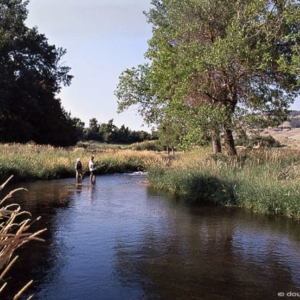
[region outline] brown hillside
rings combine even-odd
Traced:
[[[265,130],[261,135],[266,136],[271,135],[275,140],[279,141],[281,145],[290,148],[294,148],[292,149],[299,148],[300,150],[300,128],[295,128],[291,127],[290,129],[284,129],[280,130],[276,129],[271,129]]]

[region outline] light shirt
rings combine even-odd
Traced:
[[[98,168],[96,168],[94,160],[90,160],[89,163],[89,169],[90,171],[94,171]]]

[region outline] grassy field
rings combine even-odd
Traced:
[[[5,181],[9,176],[14,175],[14,181],[21,181],[44,180],[75,177],[75,170],[74,166],[77,158],[81,158],[84,171],[88,175],[88,163],[91,155],[94,155],[95,159],[98,163],[98,174],[118,173],[137,171],[144,171],[152,166],[161,165],[161,166],[168,165],[169,158],[165,155],[151,151],[137,151],[133,150],[129,147],[122,147],[118,145],[109,146],[105,144],[92,143],[82,144],[81,147],[57,148],[50,146],[44,146],[32,144],[0,144],[0,180]]]
[[[44,180],[75,177],[74,165],[77,158],[81,158],[85,174],[89,175],[88,162],[92,154],[98,163],[98,174],[106,174],[139,171],[148,171],[148,183],[158,189],[164,190],[189,203],[210,202],[221,205],[244,207],[256,212],[286,216],[300,220],[300,154],[296,148],[277,148],[253,150],[249,149],[240,150],[238,157],[229,157],[222,155],[211,155],[211,148],[198,148],[191,151],[168,155],[163,152],[148,151],[144,150],[136,151],[136,146],[125,147],[118,145],[110,146],[103,144],[87,143],[79,147],[59,148],[29,144],[25,145],[15,144],[0,144],[0,180],[4,181],[13,174],[15,181]],[[139,144],[139,149],[143,148]]]

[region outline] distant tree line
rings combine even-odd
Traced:
[[[149,133],[145,131],[133,131],[123,125],[119,128],[113,124],[113,118],[106,123],[99,123],[97,119],[95,118],[90,119],[89,123],[89,127],[86,128],[84,122],[77,118],[74,118],[73,121],[76,128],[77,135],[77,139],[82,141],[87,140],[92,140],[105,143],[112,144],[128,144],[150,140],[157,139],[155,133]]]

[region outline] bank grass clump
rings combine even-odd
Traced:
[[[54,147],[46,145],[37,145],[32,142],[27,144],[0,144],[0,180],[5,180],[9,174],[14,175],[14,181],[21,181],[44,180],[75,177],[75,163],[77,158],[81,158],[85,174],[89,173],[88,163],[92,154],[98,163],[98,173],[102,174],[119,173],[139,171],[146,171],[151,166],[158,164],[163,166],[169,164],[169,159],[167,155],[153,151],[142,150],[140,151],[135,151],[131,149],[120,148],[116,145],[110,146],[97,143],[92,143],[88,144],[84,147],[70,147],[66,148]]]
[[[154,187],[171,192],[176,197],[186,199],[189,203],[204,202],[213,202],[218,204],[227,205],[233,200],[230,188],[231,186],[225,181],[220,181],[219,178],[204,170],[200,172],[197,168],[192,168],[189,170],[183,170],[177,167],[170,171],[159,167],[160,168],[151,169],[148,173],[148,180]]]
[[[9,281],[7,275],[18,259],[18,255],[14,255],[16,250],[25,244],[31,241],[45,241],[37,236],[42,233],[46,230],[46,228],[33,233],[28,232],[29,229],[33,222],[37,221],[40,217],[32,221],[30,212],[22,211],[20,204],[8,202],[16,192],[27,189],[22,188],[18,188],[11,191],[0,201],[0,295],[7,285]],[[12,298],[15,300],[19,299],[33,282],[32,280],[26,284],[20,283],[19,287],[16,288],[20,291]],[[0,191],[3,189],[12,177],[12,175],[5,183],[0,186]],[[28,299],[32,299],[33,295],[28,298]]]
[[[151,151],[163,151],[163,148],[160,143],[156,140],[152,141],[147,141],[135,143],[129,146],[128,145],[128,149],[130,149],[138,151],[146,151],[144,150]]]
[[[203,202],[212,202],[216,204],[231,206],[236,206],[250,209],[255,212],[277,215],[282,215],[297,219],[300,219],[300,155],[298,151],[287,149],[262,149],[258,151],[250,150],[241,153],[236,157],[230,157],[223,155],[210,155],[210,149],[195,149],[185,153],[177,153],[175,158],[169,168],[153,168],[148,173],[148,177],[150,184],[157,188],[169,191],[175,196],[183,198],[188,202],[196,203]]]

